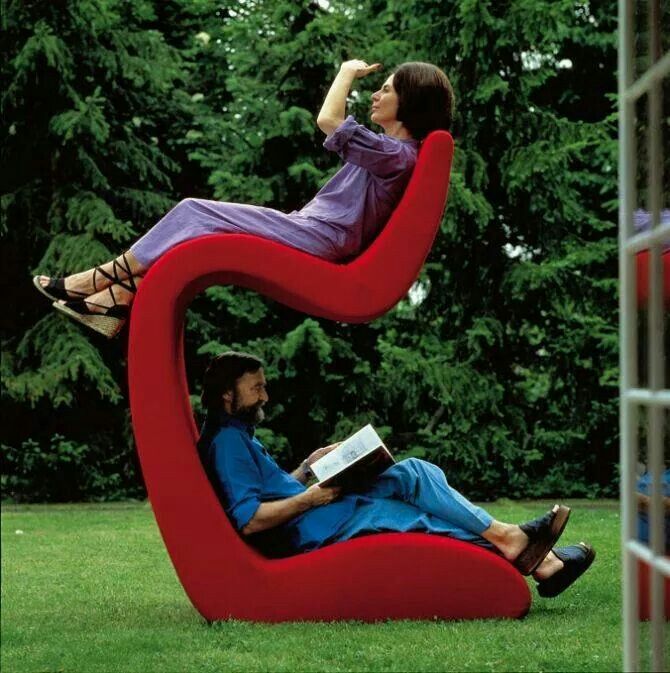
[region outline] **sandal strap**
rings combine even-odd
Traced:
[[[115,302],[111,305],[105,305],[92,301],[88,299],[67,301],[63,304],[70,310],[82,315],[101,316],[127,316],[130,308],[128,304],[118,303],[112,293],[112,297]],[[94,306],[105,310],[102,312],[92,311],[89,307]]]
[[[115,284],[132,293],[136,293],[137,287],[134,281],[130,266],[124,252],[120,255],[124,263],[119,262],[117,258],[113,259],[112,264],[112,275],[100,267],[95,267],[93,280],[94,288],[97,291],[95,279],[95,272],[99,273],[105,278]],[[119,270],[125,274],[125,278],[121,277]]]
[[[531,539],[534,539],[540,531],[544,530],[548,526],[556,513],[552,510],[542,516],[520,525],[521,530]]]
[[[71,310],[84,315],[95,315],[98,313],[90,310],[90,306],[96,306],[100,308],[107,309],[111,307],[97,303],[88,299],[82,300],[64,301],[64,305]]]

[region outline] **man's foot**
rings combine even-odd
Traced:
[[[595,558],[595,551],[591,545],[581,542],[579,544],[553,549],[534,574],[534,578],[538,581],[537,588],[539,595],[543,597],[555,597],[564,591],[576,581],[590,566]]]
[[[552,550],[549,553],[533,573],[533,578],[538,582],[540,582],[547,579],[563,569],[564,565],[563,561]]]
[[[515,525],[494,521],[487,530],[482,533],[483,537],[494,545],[501,553],[509,561],[524,575],[529,575],[538,568],[562,533],[569,517],[570,509],[563,506],[555,505],[551,511],[539,518],[521,525]]]

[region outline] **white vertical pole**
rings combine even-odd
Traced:
[[[659,241],[650,245],[648,322],[649,344],[649,388],[653,391],[664,387],[663,320],[662,274],[661,245]],[[663,556],[664,540],[664,531],[661,477],[663,470],[662,435],[663,408],[654,406],[648,409],[648,462],[651,479],[649,518],[650,548],[656,557]],[[661,186],[662,180],[661,78],[652,83],[648,95],[648,148],[649,164],[648,179],[649,209],[652,220],[652,228],[659,227],[662,202]],[[653,563],[650,567],[651,671],[663,671],[663,641],[664,619],[663,574]],[[661,57],[660,26],[660,0],[649,0],[649,59],[651,68]]]
[[[635,472],[637,452],[637,406],[625,398],[625,391],[637,386],[637,320],[636,309],[634,256],[624,249],[626,241],[632,234],[632,216],[635,200],[636,155],[634,134],[635,102],[626,98],[625,93],[632,83],[633,73],[633,0],[619,0],[618,8],[619,34],[618,68],[619,116],[619,247],[620,309],[620,446],[621,480],[623,593],[623,630],[624,658],[623,667],[625,671],[637,671],[639,667],[639,645],[637,583],[637,559],[626,549],[626,541],[635,537],[636,505],[633,499],[635,492]]]

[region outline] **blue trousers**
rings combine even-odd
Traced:
[[[329,542],[346,540],[359,535],[384,531],[394,531],[401,532],[412,531],[442,534],[488,547],[492,546],[480,536],[493,522],[493,517],[480,507],[476,506],[449,485],[443,470],[430,463],[419,459],[411,458],[397,463],[381,474],[370,488],[358,497],[358,502],[352,517],[348,519]]]

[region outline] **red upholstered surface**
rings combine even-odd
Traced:
[[[274,243],[244,235],[207,236],[178,246],[154,265],[139,288],[131,317],[129,351],[129,384],[133,426],[145,482],[161,533],[178,575],[191,601],[207,620],[235,618],[265,621],[351,619],[520,617],[530,609],[530,595],[526,582],[508,563],[490,552],[458,541],[422,534],[384,534],[361,538],[281,560],[267,560],[248,546],[233,529],[206,477],[195,450],[197,434],[188,397],[182,345],[185,308],[196,294],[214,283],[245,286],[303,312],[339,321],[364,322],[384,314],[404,296],[416,278],[433,241],[446,201],[453,146],[451,135],[438,131],[426,139],[406,193],[386,227],[366,252],[346,265],[334,264]]]
[[[636,268],[637,296],[638,306],[643,307],[647,305],[649,297],[649,251],[645,250],[636,255]],[[670,251],[666,251],[661,255],[663,270],[663,276],[662,291],[665,307],[670,306]]]
[[[650,568],[648,563],[638,559],[638,584],[639,616],[640,620],[649,620],[651,613]],[[670,578],[665,577],[662,581],[664,600],[664,612],[666,621],[670,621]]]

